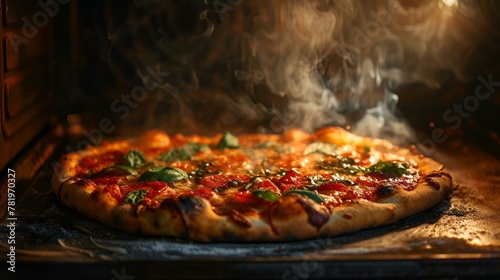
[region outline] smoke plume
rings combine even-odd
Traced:
[[[278,0],[274,1],[136,1],[143,4],[128,8],[126,23],[112,25],[109,37],[114,50],[130,61],[139,74],[147,65],[156,65],[170,74],[155,92],[150,93],[148,106],[143,106],[148,113],[143,125],[179,132],[209,132],[231,129],[237,132],[250,131],[278,133],[290,128],[300,128],[309,132],[328,125],[344,126],[363,136],[382,137],[401,143],[413,137],[413,131],[397,111],[398,96],[397,89],[403,85],[421,83],[431,87],[439,87],[444,76],[453,75],[459,79],[469,79],[466,66],[479,41],[485,36],[490,7],[488,2],[459,0],[389,1]]]

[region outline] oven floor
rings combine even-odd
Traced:
[[[476,148],[460,142],[452,143],[432,156],[449,169],[456,183],[452,196],[435,207],[391,225],[336,237],[284,243],[225,243],[201,244],[173,238],[141,237],[116,231],[89,220],[58,202],[50,187],[51,167],[49,162],[42,167],[21,197],[17,197],[15,239],[16,273],[12,274],[5,269],[1,274],[8,273],[9,279],[27,276],[58,275],[66,277],[68,272],[75,278],[157,279],[167,275],[173,278],[253,278],[263,276],[285,279],[339,278],[365,277],[372,278],[393,276],[404,277],[430,278],[493,277],[500,276],[500,160]],[[4,217],[0,224],[0,252],[5,257],[8,252],[9,222]]]

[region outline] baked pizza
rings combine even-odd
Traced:
[[[106,225],[132,233],[145,235],[179,237],[202,242],[229,241],[290,241],[337,235],[388,224],[436,205],[451,193],[452,177],[438,162],[423,156],[413,147],[407,149],[398,147],[385,140],[357,136],[341,128],[328,126],[310,134],[293,128],[280,135],[264,134],[248,134],[236,136],[228,132],[211,137],[195,135],[168,135],[160,131],[149,131],[134,139],[110,141],[62,156],[52,178],[53,190],[61,202],[87,217],[101,222]]]

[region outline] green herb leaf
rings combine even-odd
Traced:
[[[131,203],[135,205],[136,205],[145,198],[146,195],[148,191],[146,190],[134,190],[130,192],[129,192],[124,199],[124,202]]]
[[[217,146],[219,149],[228,148],[232,149],[241,147],[240,146],[240,145],[237,137],[229,132],[225,132],[222,137]]]
[[[192,158],[197,152],[209,149],[208,145],[197,143],[190,143],[186,144],[182,147],[174,149],[160,155],[160,159],[164,161],[169,161],[167,162],[182,160],[191,160]]]
[[[363,151],[362,155],[364,156],[368,155],[371,149],[368,145],[365,144],[363,147]]]
[[[333,144],[320,142],[316,142],[309,144],[304,151],[304,155],[306,155],[314,153],[321,153],[327,155],[335,156],[336,154],[336,150],[337,146]]]
[[[251,191],[252,195],[258,198],[264,199],[270,201],[277,201],[279,198],[279,196],[275,193],[269,190],[265,190],[257,189]]]
[[[257,149],[261,149],[274,147],[278,144],[276,142],[272,141],[265,141],[267,142],[260,143],[254,146],[253,148]]]
[[[149,169],[138,178],[138,182],[153,181],[174,182],[180,181],[188,178],[188,175],[182,170],[177,168],[157,166]]]
[[[100,172],[104,172],[117,170],[121,170],[125,171],[128,175],[138,175],[137,171],[128,166],[122,165],[113,165],[111,166],[110,166],[101,170]]]
[[[350,186],[354,186],[357,184],[354,181],[350,180],[336,180],[333,182],[344,184],[342,185]]]
[[[146,162],[144,158],[144,154],[142,151],[134,150],[130,150],[127,154],[122,157],[122,161],[124,162],[123,166],[124,165],[134,168],[138,168],[143,167]]]
[[[399,176],[409,174],[408,170],[409,166],[408,164],[403,164],[395,162],[385,161],[380,161],[365,170],[366,173],[377,173],[389,175],[394,176]]]
[[[301,189],[293,189],[295,190],[290,190],[283,193],[283,195],[296,194],[306,196],[318,203],[323,203],[324,201],[323,197],[317,193],[313,191],[309,190]]]

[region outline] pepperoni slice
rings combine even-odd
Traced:
[[[404,177],[406,176],[397,177],[384,174],[374,173],[369,173],[364,175],[360,176],[356,179],[356,182],[363,184],[370,187],[389,186],[387,185],[400,187],[408,191],[412,190],[416,188],[417,180],[413,177]]]
[[[322,184],[319,188],[318,186],[317,191],[329,191],[333,190],[337,191],[346,192],[350,191],[350,187],[343,184],[339,182],[330,182]]]
[[[100,155],[92,155],[82,158],[77,168],[77,173],[85,173],[90,170],[97,171],[103,167],[112,165],[118,162],[125,153],[122,151],[118,151],[109,151]]]
[[[277,194],[281,194],[281,192],[279,188],[270,180],[268,179],[264,179],[266,180],[256,180],[253,184],[253,185],[252,189],[269,190]]]
[[[93,178],[92,181],[98,184],[104,184],[108,185],[113,184],[117,184],[121,179],[125,179],[127,177],[125,176],[107,176],[109,177],[105,177]]]
[[[160,181],[153,181],[149,182],[137,182],[129,184],[125,184],[125,185],[119,187],[121,195],[120,199],[123,200],[128,193],[135,190],[146,190],[148,191],[145,197],[148,198],[152,198],[158,195],[164,190],[168,189],[168,184],[164,182]]]
[[[293,189],[303,188],[305,186],[310,184],[310,179],[305,176],[302,175],[299,171],[295,169],[292,169],[286,173],[278,182],[278,185],[281,191],[284,192]]]
[[[209,175],[205,176],[201,179],[200,184],[206,187],[213,188],[223,187],[226,186],[228,187],[246,184],[250,181],[251,177],[246,175],[235,175],[231,174],[227,175],[219,175],[215,174],[213,175]]]

